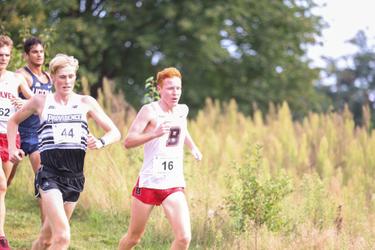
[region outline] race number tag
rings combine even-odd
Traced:
[[[11,113],[11,109],[9,108],[4,108],[0,107],[0,120],[3,121],[8,121]]]
[[[81,141],[81,124],[79,123],[72,123],[66,124],[68,123],[58,124],[53,124],[52,126],[55,144],[66,143],[75,143],[79,144]]]
[[[181,166],[179,166],[180,162],[177,157],[167,157],[155,156],[154,160],[153,161],[153,173],[159,175],[173,175],[177,173],[180,168],[181,170]]]
[[[3,121],[8,121],[11,115],[14,111],[14,109],[12,105],[11,105],[9,100],[5,100],[1,98],[0,99],[0,120]]]

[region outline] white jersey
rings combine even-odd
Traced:
[[[88,130],[87,117],[88,108],[81,102],[82,96],[75,94],[69,98],[69,102],[65,105],[57,103],[54,98],[54,94],[47,94],[43,110],[40,116],[41,125],[38,131],[39,143],[39,149],[41,157],[41,164],[46,167],[62,172],[79,173],[83,172],[84,161],[87,145]]]
[[[155,112],[156,126],[157,127],[162,123],[166,121],[171,122],[171,129],[169,133],[145,143],[144,148],[144,159],[139,178],[139,187],[144,187],[158,189],[164,189],[176,187],[185,187],[185,182],[183,172],[183,150],[187,129],[187,121],[188,107],[183,104],[179,104],[174,108],[173,113],[167,113],[162,110],[158,102],[153,102],[149,104]]]
[[[18,96],[18,90],[20,83],[19,79],[17,79],[16,74],[13,72],[9,71],[5,71],[5,73],[1,76],[0,81],[0,133],[4,133],[3,134],[7,133],[7,123],[10,118],[11,115],[16,112],[16,111],[15,107],[11,104],[11,99],[14,98]]]
[[[44,108],[40,117],[41,126],[38,131],[39,134],[40,152],[51,149],[80,149],[86,152],[88,130],[87,119],[86,115],[88,111],[87,109],[83,109],[81,104],[79,95],[74,95],[66,106],[56,102],[54,98],[54,94],[48,94],[45,101]]]

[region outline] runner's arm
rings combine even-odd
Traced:
[[[190,150],[192,154],[196,160],[201,160],[202,158],[202,154],[194,142],[188,130],[187,131],[184,143]]]
[[[17,76],[17,78],[19,81],[19,92],[20,92],[28,99],[35,95],[34,94],[31,90],[28,83],[24,77],[24,76],[19,73],[15,75]]]
[[[144,105],[138,113],[135,119],[132,123],[129,130],[127,135],[124,141],[125,148],[131,148],[139,146],[151,140],[161,136],[169,131],[170,127],[167,123],[164,123],[157,127],[157,128],[150,131],[146,131],[146,127],[152,121],[153,115],[152,116],[153,111],[150,105]]]
[[[89,105],[89,113],[88,111],[89,116],[93,118],[96,123],[104,130],[105,134],[99,139],[96,138],[91,135],[88,137],[91,137],[89,142],[94,142],[95,146],[90,143],[89,148],[100,148],[104,146],[115,142],[120,140],[121,136],[120,132],[116,126],[100,106],[96,100],[90,96],[84,96],[82,101]]]
[[[32,79],[31,75],[27,72],[26,72],[24,68],[20,68],[15,71],[15,72],[20,75],[25,79],[28,84],[28,85],[31,89],[32,83]]]
[[[16,143],[16,138],[18,129],[18,125],[27,118],[33,114],[39,111],[38,107],[40,106],[41,101],[41,97],[37,96],[34,96],[24,104],[22,108],[18,111],[12,115],[7,123],[7,131],[8,149],[11,161],[15,163],[22,159],[19,156],[20,152],[18,148],[17,150]]]

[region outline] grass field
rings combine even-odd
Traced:
[[[375,135],[367,127],[355,128],[350,113],[311,114],[302,121],[293,123],[287,104],[274,109],[268,114],[255,113],[253,117],[246,117],[239,113],[234,102],[222,106],[218,103],[209,101],[204,110],[200,111],[196,119],[189,121],[189,130],[204,155],[202,162],[197,163],[187,151],[185,159],[186,193],[188,197],[192,220],[193,237],[190,249],[375,249]],[[86,185],[72,219],[72,232],[71,249],[116,249],[118,241],[127,229],[130,205],[130,192],[136,179],[142,160],[142,148],[126,150],[118,143],[99,151],[88,152],[85,165]],[[39,230],[39,215],[33,192],[31,168],[25,160],[7,194],[6,233],[14,249],[29,249]],[[252,208],[265,201],[258,199],[260,195],[250,196],[258,202],[251,205],[245,202],[239,203],[241,207],[236,215],[242,215],[244,226],[240,231],[238,226],[241,219],[231,212],[228,195],[240,200],[253,190],[236,189],[243,179],[246,185],[247,176],[238,176],[238,169],[244,169],[256,166],[256,171],[249,173],[249,182],[263,184],[256,188],[261,191],[271,186],[264,180],[276,180],[283,172],[288,178],[291,191],[281,199],[275,211],[271,205],[259,212],[273,212],[271,219],[263,218],[268,222],[256,227],[258,222],[251,219]],[[171,230],[159,207],[153,213],[145,235],[137,249],[168,249],[172,239]],[[129,123],[115,111],[113,118],[125,135]],[[254,144],[261,146],[260,157],[255,165],[252,161]],[[269,197],[278,192],[278,188],[270,187]],[[89,127],[96,134],[101,134],[94,126]]]

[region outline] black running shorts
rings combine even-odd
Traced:
[[[39,198],[40,196],[40,190],[47,191],[53,189],[58,189],[62,193],[63,201],[66,202],[77,202],[79,198],[81,192],[83,191],[85,179],[83,173],[73,174],[59,173],[53,170],[46,168],[42,166],[36,174],[35,179],[35,196]]]

